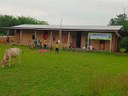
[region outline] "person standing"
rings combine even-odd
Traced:
[[[37,41],[36,37],[33,41],[34,47],[35,48],[37,48]]]
[[[56,46],[55,51],[57,53],[59,53],[59,48],[60,46],[58,42],[56,42]]]
[[[48,48],[47,47],[47,43],[45,39],[44,41],[44,49]]]
[[[30,50],[31,48],[31,41],[29,39],[28,46]]]

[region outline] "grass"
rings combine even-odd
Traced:
[[[38,50],[29,50],[27,47],[21,46],[15,46],[21,48],[23,51],[23,53],[21,57],[21,64],[17,64],[17,65],[5,68],[0,68],[0,96],[128,96],[128,56],[127,54],[123,56],[121,55],[105,53],[87,52],[82,52],[84,53],[78,52],[62,51],[58,54],[55,54],[55,52],[39,53],[38,54]],[[11,45],[0,45],[0,59],[3,59],[2,58],[5,48],[16,47]],[[16,61],[12,60],[11,63],[15,62]]]

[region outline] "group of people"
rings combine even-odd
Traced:
[[[47,42],[48,41],[44,40],[43,41],[39,39],[38,41],[36,38],[31,42],[29,39],[28,45],[30,49],[39,48],[40,49],[44,48],[42,49],[47,49]],[[59,53],[60,46],[60,42],[59,39],[56,43],[55,48],[55,52],[58,53]],[[53,46],[50,46],[50,50],[51,52],[53,48],[51,47]]]
[[[42,48],[46,49],[47,48],[47,44],[45,39],[43,43],[42,40],[39,39],[38,41],[36,38],[31,42],[29,39],[28,45],[30,49],[37,48],[41,49]]]

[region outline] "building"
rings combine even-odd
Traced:
[[[66,48],[80,48],[90,50],[97,50],[112,51],[114,52],[119,50],[119,43],[120,33],[122,30],[122,26],[85,26],[69,25],[65,25],[61,26],[57,25],[38,25],[22,24],[24,25],[20,25],[9,27],[9,30],[14,30],[15,41],[13,42],[25,45],[28,45],[29,40],[30,41],[32,42],[35,38],[38,40],[46,41],[47,42],[47,46],[50,47],[50,46],[55,47],[56,42],[59,40],[61,44],[61,47]]]

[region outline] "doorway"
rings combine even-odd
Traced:
[[[35,35],[33,33],[32,38],[33,41],[35,39]]]
[[[76,35],[76,48],[81,48],[81,32],[77,32]]]

